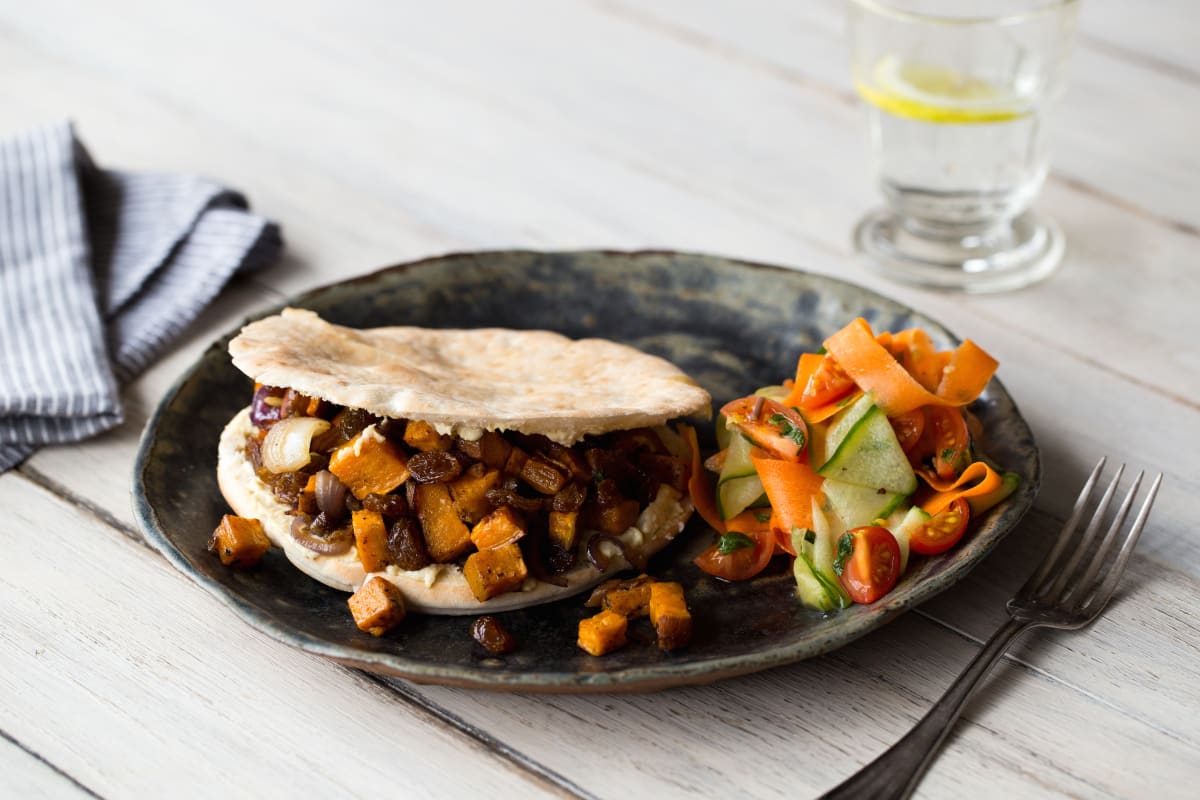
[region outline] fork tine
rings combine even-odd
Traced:
[[[1098,615],[1108,603],[1124,571],[1143,530],[1162,481],[1163,476],[1160,472],[1151,485],[1132,527],[1113,564],[1101,585],[1085,600],[1084,607],[1091,616]]]
[[[1056,565],[1082,516],[1083,511],[1101,472],[1106,464],[1107,458],[1102,456],[1081,490],[1073,508],[1072,512],[1048,554],[1044,558],[1040,566],[1025,584],[1020,593],[1032,595],[1050,573],[1052,568]]]
[[[1074,574],[1086,552],[1094,540],[1122,477],[1126,465],[1122,464],[1118,468],[1096,507],[1085,531],[1075,546],[1064,567],[1058,571],[1047,587],[1039,593],[1040,597],[1055,596],[1060,594],[1069,578]]]
[[[1094,588],[1093,583],[1101,567],[1107,559],[1118,534],[1123,526],[1144,477],[1144,472],[1139,472],[1129,488],[1125,497],[1113,520],[1100,544],[1096,549],[1082,576],[1078,579],[1072,578],[1066,591],[1060,599],[1064,603],[1079,591],[1088,592]]]

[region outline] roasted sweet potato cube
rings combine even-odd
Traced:
[[[316,477],[314,475],[309,477],[308,481],[297,497],[297,510],[305,514],[314,515],[319,512],[319,508],[315,498],[315,491]]]
[[[592,656],[602,656],[623,646],[626,642],[627,619],[620,614],[606,609],[595,616],[579,621],[577,645]]]
[[[512,446],[503,468],[504,473],[510,475],[520,475],[523,468],[528,458],[528,454],[518,446]]]
[[[450,449],[453,439],[448,435],[439,434],[433,426],[428,422],[412,420],[408,422],[403,438],[404,442],[415,449],[427,452],[432,451],[445,451]]]
[[[481,453],[481,460],[490,468],[503,470],[511,454],[513,447],[502,435],[494,431],[485,431],[478,441]]]
[[[647,582],[635,584],[627,588],[618,588],[611,591],[606,594],[603,601],[603,607],[629,618],[635,618],[646,616],[649,612],[650,595],[652,583]]]
[[[550,511],[548,517],[548,534],[551,541],[563,550],[570,552],[575,550],[577,540],[579,512],[566,512]]]
[[[446,484],[427,484],[416,487],[414,494],[414,504],[424,537],[429,557],[435,562],[443,563],[454,560],[471,548],[470,531],[459,517]]]
[[[375,575],[348,599],[348,605],[358,627],[362,630],[374,636],[380,636],[396,627],[406,617],[406,608],[402,593],[395,585],[381,577]]]
[[[526,532],[525,522],[517,512],[507,505],[497,509],[480,520],[471,531],[471,540],[479,550],[491,549],[512,543],[524,536]]]
[[[453,501],[460,518],[469,525],[474,525],[492,510],[492,503],[486,498],[486,493],[497,486],[501,476],[500,470],[493,469],[479,474],[476,468],[483,465],[476,465],[450,484],[450,490]]]
[[[270,540],[266,535],[259,520],[231,515],[224,515],[214,532],[207,549],[218,555],[224,565],[239,568],[245,568],[257,565],[270,546]]]
[[[589,517],[589,522],[598,530],[609,535],[618,536],[636,523],[640,512],[640,505],[636,500],[626,499],[608,507],[594,507]]]
[[[644,573],[635,578],[610,579],[595,587],[585,603],[585,607],[596,608],[603,607],[606,596],[611,592],[634,588],[641,585],[652,583],[655,579]]]
[[[389,564],[388,530],[381,513],[365,509],[352,512],[352,525],[358,556],[363,567],[368,572],[377,572],[382,570]]]
[[[515,542],[499,547],[475,552],[468,557],[463,567],[463,573],[473,593],[480,602],[520,587],[527,576],[528,572],[519,547]]]
[[[686,604],[682,587],[679,583],[669,582],[657,582],[649,585],[649,610],[652,623],[657,633],[658,647],[663,650],[674,650],[689,644],[692,632],[692,619]]]
[[[329,470],[341,480],[360,501],[371,493],[385,494],[397,488],[410,478],[406,455],[370,425],[352,439],[336,449],[330,457]]]

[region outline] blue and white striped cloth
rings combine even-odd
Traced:
[[[207,180],[187,176],[127,173],[97,168],[66,121],[0,141],[0,474],[23,460],[40,445],[78,441],[122,423],[118,386],[139,374],[216,295],[234,273],[256,268],[273,260],[283,247],[276,224],[249,212],[244,196]]]

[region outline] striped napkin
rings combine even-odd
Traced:
[[[234,273],[260,267],[277,257],[282,246],[277,224],[249,212],[244,196],[212,182],[191,176],[147,174],[102,170],[93,163],[68,122],[61,122],[0,141],[0,474],[23,460],[40,445],[78,441],[117,425],[123,420],[117,387],[139,374],[210,302]]]

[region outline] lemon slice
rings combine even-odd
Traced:
[[[1004,87],[939,65],[901,60],[895,56],[887,56],[877,63],[868,80],[856,79],[856,88],[863,99],[882,110],[901,117],[942,124],[980,123],[1008,121],[1029,115],[1028,101]]]

